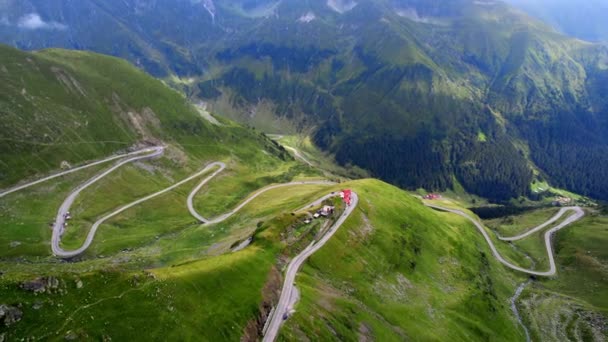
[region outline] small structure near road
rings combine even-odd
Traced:
[[[553,202],[553,205],[558,206],[566,206],[571,205],[573,201],[572,198],[569,197],[557,196]]]
[[[328,217],[332,214],[333,214],[335,207],[333,206],[325,205],[320,209],[318,210],[312,215],[313,219],[317,219],[321,217]],[[303,222],[307,224],[311,222],[311,219],[307,219]]]
[[[329,215],[333,214],[335,208],[332,206],[326,205],[318,211],[319,214],[324,217],[328,217]]]
[[[443,197],[439,194],[431,193],[432,194],[428,194],[424,196],[423,195],[423,199],[428,200],[437,200],[442,198]]]
[[[351,206],[351,202],[352,190],[348,189],[344,189],[346,190],[342,190],[339,195],[344,201],[347,206]]]

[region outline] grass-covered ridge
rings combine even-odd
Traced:
[[[298,279],[304,296],[296,313],[287,323],[282,334],[282,340],[299,340],[305,337],[320,340],[357,340],[361,338],[370,338],[383,341],[411,339],[432,340],[444,339],[457,340],[515,340],[523,337],[511,315],[507,299],[513,292],[518,275],[505,270],[492,256],[481,236],[468,222],[453,215],[437,212],[425,207],[419,200],[400,190],[378,181],[364,180],[348,184],[360,194],[359,208],[354,215],[324,248],[314,255]]]
[[[308,243],[312,237],[290,212],[323,194],[346,187],[354,189],[360,196],[359,207],[327,245],[312,257],[297,281],[303,296],[296,313],[282,329],[282,339],[300,339],[304,333],[310,339],[331,339],[335,331],[342,340],[352,340],[363,334],[382,340],[401,340],[406,337],[435,339],[446,335],[456,339],[479,340],[502,337],[506,340],[522,337],[510,313],[507,301],[518,278],[493,260],[486,246],[472,226],[460,218],[431,210],[405,192],[380,181],[362,180],[329,187],[303,187],[269,192],[249,205],[240,213],[225,223],[208,227],[191,225],[127,252],[107,250],[104,246],[114,244],[101,236],[93,251],[105,250],[103,259],[90,259],[74,264],[56,265],[50,260],[41,259],[26,267],[14,265],[6,258],[0,264],[6,273],[0,281],[3,291],[2,302],[23,304],[24,319],[5,331],[11,336],[58,338],[75,335],[81,338],[156,338],[164,330],[173,339],[233,340],[252,335],[263,314],[268,312],[280,288],[280,272],[287,259]],[[35,276],[53,276],[59,279],[58,289],[37,296],[19,287]],[[251,235],[255,237],[252,245],[237,253],[229,253],[229,245]],[[120,226],[111,225],[105,229],[135,229],[132,217],[123,217]],[[176,212],[185,193],[178,191],[167,198]],[[136,211],[136,217],[150,218],[153,211],[144,208]],[[170,216],[180,217],[179,213],[171,211]],[[131,330],[134,323],[140,328]]]
[[[544,338],[552,340],[600,341],[606,338],[608,322],[608,290],[605,285],[608,273],[605,266],[608,260],[605,247],[608,242],[606,211],[588,209],[585,217],[560,231],[553,240],[558,270],[557,277],[537,279],[527,286],[517,304],[522,314],[524,322],[530,329],[533,340],[540,340]],[[537,270],[547,269],[547,258],[542,236],[552,225],[542,231],[526,239],[513,243],[511,258],[522,263],[527,261],[531,267]],[[554,215],[557,210],[553,208],[544,208],[518,215],[485,221],[488,226],[502,233],[514,233],[538,224]]]
[[[89,251],[73,262],[60,262],[50,254],[48,223],[69,191],[110,165],[101,165],[0,198],[0,303],[16,308],[24,315],[16,322],[0,325],[0,335],[7,339],[153,340],[157,339],[222,341],[256,338],[281,286],[281,273],[288,260],[314,239],[323,223],[303,225],[303,217],[292,212],[322,195],[348,187],[360,194],[359,207],[324,248],[312,257],[297,280],[303,298],[282,331],[283,340],[356,340],[363,336],[384,340],[422,339],[483,340],[522,340],[523,334],[511,314],[508,299],[524,277],[498,264],[474,227],[463,218],[431,210],[404,191],[377,180],[358,180],[331,186],[298,186],[273,190],[255,199],[236,215],[217,225],[201,225],[188,214],[185,201],[196,180],[110,219],[100,229]],[[62,160],[74,165],[107,156],[137,144],[165,144],[168,151],[160,158],[126,165],[82,193],[73,206],[74,217],[63,242],[66,247],[78,246],[93,220],[119,206],[171,185],[216,160],[225,162],[228,168],[199,192],[195,199],[196,210],[211,217],[228,211],[255,190],[272,183],[323,178],[323,173],[291,158],[285,150],[260,133],[217,116],[220,125],[213,124],[188,105],[184,98],[125,62],[91,53],[51,50],[29,54],[2,47],[0,74],[4,82],[0,96],[1,122],[10,139],[2,141],[2,188],[60,169]],[[593,269],[604,263],[602,244],[594,240],[597,234],[585,234],[564,241],[558,235],[559,257],[566,270]],[[592,295],[601,292],[602,273],[584,272],[585,289],[574,288],[578,274],[549,289],[586,300],[594,311],[603,312],[603,299],[594,303]],[[321,165],[331,163],[305,141],[295,147]],[[29,288],[36,279],[45,284],[43,292],[35,293]],[[246,239],[254,238],[246,249],[232,253],[232,249]],[[602,216],[592,222],[596,230],[604,225]],[[517,250],[507,256],[517,259]]]
[[[0,198],[0,243],[3,247],[0,253],[0,304],[17,308],[22,315],[17,321],[1,325],[0,334],[7,339],[29,338],[50,339],[157,338],[165,331],[172,331],[168,338],[180,339],[233,340],[242,335],[247,324],[259,314],[260,294],[281,248],[281,238],[276,238],[265,244],[263,238],[256,239],[251,248],[231,254],[234,245],[256,234],[257,230],[284,229],[283,225],[270,223],[277,214],[288,212],[319,196],[324,187],[307,186],[268,192],[248,205],[234,218],[212,226],[200,225],[186,210],[186,198],[196,180],[125,212],[101,226],[90,249],[73,262],[60,262],[51,255],[49,223],[61,202],[77,185],[110,166],[111,162],[55,179]],[[266,185],[298,179],[319,179],[320,172],[295,162],[284,149],[257,131],[218,117],[219,125],[204,118],[179,94],[124,61],[91,53],[55,50],[27,53],[1,46],[0,62],[3,92],[0,100],[2,133],[2,187],[111,155],[137,145],[161,144],[167,146],[163,157],[125,165],[101,180],[78,197],[72,211],[74,217],[64,237],[66,247],[78,246],[93,221],[121,205],[166,187],[199,170],[212,161],[224,161],[227,166],[225,171],[201,191],[195,200],[196,209],[211,216],[226,212],[253,191]],[[37,279],[44,283],[44,294],[25,289]]]
[[[92,53],[60,50],[48,50],[32,53],[23,52],[0,45],[1,84],[0,111],[0,127],[3,133],[0,146],[3,158],[0,164],[0,186],[7,187],[27,178],[106,156],[131,147],[135,144],[168,144],[176,148],[170,157],[173,164],[198,168],[199,158],[219,158],[231,154],[237,159],[259,159],[259,167],[273,166],[288,156],[269,140],[258,134],[225,120],[218,126],[205,119],[187,101],[184,97],[125,61]]]

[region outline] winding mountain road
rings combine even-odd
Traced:
[[[575,214],[567,218],[561,223],[547,231],[544,236],[545,245],[549,260],[550,268],[548,271],[542,272],[523,268],[513,264],[504,259],[495,246],[486,230],[481,223],[466,213],[460,210],[447,208],[436,205],[425,203],[426,206],[435,209],[456,214],[465,218],[472,222],[478,229],[485,239],[491,250],[495,258],[500,262],[511,269],[532,275],[539,276],[552,276],[556,274],[556,268],[551,240],[553,234],[583,217],[585,213],[580,207],[572,207],[564,208],[555,216],[543,224],[527,232],[511,238],[501,238],[506,241],[513,241],[521,239],[539,231],[557,220],[568,211],[574,211]]]
[[[294,283],[297,272],[305,261],[313,254],[325,245],[337,231],[357,206],[358,202],[358,196],[353,191],[351,199],[351,205],[347,207],[339,218],[330,229],[319,241],[311,243],[308,247],[295,257],[291,261],[288,265],[279,301],[275,309],[263,339],[264,342],[271,342],[275,340],[281,325],[287,312],[291,297],[294,290]]]
[[[81,192],[125,164],[140,160],[158,157],[164,153],[165,146],[156,146],[125,154],[114,156],[69,170],[25,184],[16,187],[0,193],[0,197],[61,176],[110,161],[122,158],[118,163],[90,179],[73,190],[63,202],[58,211],[54,225],[51,244],[53,253],[57,256],[63,258],[68,258],[76,256],[87,250],[91,244],[100,225],[109,219],[137,205],[168,192],[216,168],[218,169],[201,181],[190,193],[186,202],[188,209],[192,216],[202,223],[209,224],[222,222],[238,212],[246,205],[267,191],[283,187],[302,185],[332,185],[336,183],[325,181],[298,181],[281,184],[276,184],[265,187],[256,191],[232,210],[213,219],[208,219],[199,214],[195,209],[193,204],[194,198],[201,188],[225,169],[226,165],[221,162],[214,162],[207,165],[201,170],[182,180],[166,188],[125,205],[97,220],[90,229],[82,246],[76,250],[66,251],[60,247],[61,237],[64,232],[66,217],[70,207]],[[543,272],[527,269],[512,264],[503,258],[496,248],[489,235],[481,223],[463,211],[426,203],[427,207],[456,214],[465,218],[472,222],[482,234],[496,259],[506,266],[514,270],[537,276],[552,276],[556,274],[556,269],[551,239],[554,234],[561,229],[581,219],[585,214],[582,208],[578,207],[563,208],[552,218],[540,225],[514,237],[498,237],[504,241],[514,241],[522,239],[540,231],[558,220],[569,211],[575,212],[543,235],[550,264],[550,270]],[[291,260],[287,267],[280,297],[262,341],[274,341],[277,335],[285,316],[288,312],[291,298],[294,290],[294,283],[297,272],[308,258],[326,244],[356,208],[359,200],[357,194],[353,192],[351,205],[347,207],[338,219],[321,239],[311,244]],[[328,198],[335,197],[335,192],[319,198],[298,211],[319,205]]]
[[[283,145],[283,147],[293,152],[296,158],[300,159],[308,165],[311,166],[313,166],[313,164],[300,153],[300,151],[294,148],[289,146]]]
[[[222,171],[223,167],[208,178],[204,180],[195,188],[192,191],[188,197],[187,201],[187,205],[191,215],[198,219],[200,222],[205,223],[212,224],[221,222],[231,217],[249,203],[259,196],[268,191],[278,188],[301,185],[334,185],[334,182],[326,181],[297,181],[272,185],[260,189],[250,196],[236,207],[230,211],[215,218],[211,219],[204,218],[194,209],[193,200],[196,194],[206,182],[212,178],[218,173]]]
[[[51,244],[54,255],[63,258],[74,257],[81,254],[89,248],[100,225],[109,219],[135,206],[165,193],[208,172],[214,168],[218,168],[213,173],[201,181],[190,193],[187,199],[187,206],[191,215],[201,222],[208,224],[219,223],[229,218],[259,196],[268,191],[279,188],[300,185],[334,185],[334,182],[326,181],[300,181],[271,185],[258,190],[229,212],[213,219],[208,219],[199,214],[195,209],[193,204],[194,198],[201,188],[225,169],[226,165],[221,162],[214,162],[192,175],[166,188],[125,205],[100,218],[92,225],[82,246],[75,250],[67,251],[60,247],[61,237],[64,232],[67,214],[74,201],[81,192],[124,165],[135,161],[157,157],[164,153],[164,146],[158,146],[122,155],[118,155],[19,186],[0,194],[0,197],[8,194],[78,170],[121,158],[126,158],[80,185],[70,193],[59,208],[54,224]],[[356,193],[352,193],[351,203],[334,224],[320,240],[312,243],[290,262],[286,271],[284,284],[279,302],[272,317],[263,341],[274,341],[277,335],[283,320],[283,316],[288,310],[294,287],[295,276],[302,265],[309,257],[325,245],[341,226],[357,206],[358,198]],[[338,195],[333,193],[321,197],[297,211],[320,205],[324,201]]]
[[[122,160],[103,172],[95,176],[84,183],[71,192],[59,208],[53,227],[51,245],[53,253],[57,256],[65,258],[75,256],[85,251],[90,246],[98,228],[104,221],[133,206],[160,194],[158,193],[139,200],[121,208],[95,222],[90,230],[84,243],[81,247],[73,251],[65,251],[60,246],[60,241],[63,234],[66,221],[66,216],[71,206],[79,194],[84,190],[90,186],[114,171],[125,164],[140,160],[158,157],[164,153],[164,147],[159,146],[153,148],[142,150],[141,154],[146,151],[151,153]],[[171,190],[167,189],[164,192]]]
[[[551,218],[545,222],[538,226],[523,233],[516,236],[510,237],[503,237],[498,235],[498,238],[503,241],[515,241],[520,240],[529,236],[543,229],[553,223],[559,219],[568,212],[573,211],[575,212],[575,216],[580,214],[580,217],[575,219],[574,221],[570,221],[568,224],[573,222],[577,220],[584,215],[584,211],[579,207],[563,207]]]
[[[156,146],[121,155],[114,156],[69,170],[25,184],[19,186],[0,193],[0,197],[26,188],[70,173],[117,159],[124,158],[114,165],[93,177],[73,190],[65,199],[58,210],[53,227],[51,245],[53,254],[62,258],[71,258],[83,253],[90,247],[98,229],[104,222],[128,209],[168,192],[208,172],[214,168],[218,168],[213,173],[204,179],[192,190],[187,199],[187,207],[192,216],[202,223],[209,224],[219,223],[231,217],[256,198],[266,192],[278,188],[301,185],[332,185],[336,183],[328,181],[296,181],[287,183],[271,185],[258,190],[232,210],[222,215],[212,219],[205,218],[196,211],[193,204],[194,198],[201,188],[225,169],[226,165],[222,162],[214,162],[207,165],[203,169],[180,181],[166,188],[120,207],[95,221],[90,229],[84,242],[78,249],[68,251],[60,247],[61,238],[65,230],[66,217],[75,200],[81,192],[127,163],[158,157],[164,153],[165,146]],[[315,202],[321,202],[329,196],[325,196]]]
[[[259,190],[236,207],[227,213],[212,219],[207,219],[203,217],[194,209],[193,200],[197,192],[208,182],[225,169],[226,165],[221,162],[215,162],[208,165],[201,170],[183,180],[157,192],[123,206],[97,220],[90,229],[86,239],[82,246],[76,250],[68,251],[64,250],[60,246],[61,237],[65,221],[65,217],[74,200],[82,190],[99,180],[126,163],[146,158],[150,158],[162,154],[162,150],[150,155],[127,159],[117,164],[103,173],[95,177],[84,184],[71,193],[61,206],[56,218],[53,231],[52,244],[52,249],[54,254],[59,257],[68,258],[81,254],[89,248],[100,225],[109,219],[121,213],[126,210],[144,202],[168,192],[208,172],[213,168],[218,167],[218,169],[198,184],[188,197],[187,202],[188,209],[193,216],[201,222],[207,224],[216,224],[228,219],[257,197],[266,192],[278,188],[299,185],[331,185],[335,183],[325,181],[299,181],[267,186]]]
[[[108,162],[114,160],[144,153],[148,153],[156,151],[157,147],[153,147],[151,148],[147,148],[129,153],[116,155],[102,160],[97,161],[78,167],[68,170],[60,172],[44,178],[21,185],[12,188],[2,192],[0,192],[0,198],[1,198],[7,195],[41,183],[51,180],[55,178],[79,171],[84,169]]]

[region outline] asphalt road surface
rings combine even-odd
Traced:
[[[293,152],[296,157],[306,163],[307,165],[312,166],[314,165],[302,155],[299,150],[296,149],[292,147],[283,145],[283,147]]]
[[[352,196],[351,205],[347,207],[340,217],[323,237],[319,241],[311,243],[308,247],[295,257],[288,265],[279,301],[275,309],[263,340],[265,342],[271,342],[275,340],[283,320],[284,315],[289,311],[290,299],[294,290],[294,283],[297,272],[304,262],[313,254],[325,245],[341,226],[350,215],[356,207],[358,203],[358,196],[353,191]]]
[[[190,194],[187,201],[187,205],[191,215],[198,219],[201,223],[215,224],[224,221],[232,216],[246,205],[259,196],[268,191],[278,188],[301,185],[332,185],[336,183],[326,181],[298,181],[286,183],[271,185],[260,189],[250,196],[236,207],[230,211],[215,218],[211,219],[207,219],[201,216],[194,208],[192,203],[195,195],[208,180],[206,179],[201,182]],[[210,178],[216,175],[219,172],[215,172]]]
[[[147,148],[129,153],[117,155],[85,165],[64,171],[55,174],[50,176],[15,187],[0,193],[0,198],[11,193],[45,182],[49,180],[75,172],[97,165],[108,162],[114,160],[144,153],[154,152],[158,147],[154,147],[152,148]]]
[[[158,156],[163,153],[162,148],[153,154],[131,158],[124,160],[97,176],[88,181],[72,192],[66,199],[59,209],[53,229],[52,248],[54,255],[64,258],[69,258],[81,254],[88,249],[91,244],[100,225],[109,219],[121,213],[126,210],[170,191],[179,186],[208,172],[213,168],[218,167],[218,169],[199,183],[197,187],[191,192],[187,200],[187,205],[190,212],[193,216],[203,223],[209,224],[213,224],[221,222],[229,218],[240,210],[250,202],[263,193],[276,188],[298,185],[330,185],[335,183],[324,181],[302,181],[268,186],[259,190],[232,210],[225,214],[213,219],[206,219],[196,212],[193,205],[193,200],[194,196],[201,188],[205,184],[216,176],[226,168],[225,164],[221,162],[214,162],[189,177],[162,190],[130,203],[121,207],[97,220],[90,229],[82,246],[75,250],[67,251],[60,247],[61,237],[64,231],[65,217],[70,207],[80,192],[86,188],[124,164],[137,160]]]
[[[140,156],[133,157],[125,159],[117,163],[110,168],[95,176],[79,186],[69,194],[60,207],[57,214],[53,227],[51,245],[53,253],[57,256],[65,258],[75,256],[82,253],[89,247],[100,224],[104,221],[122,211],[127,209],[125,206],[97,221],[90,230],[84,243],[79,249],[72,251],[65,251],[60,246],[60,241],[65,229],[66,220],[66,216],[72,204],[80,193],[87,188],[125,164],[140,160],[152,158],[162,155],[164,152],[164,147],[161,146],[148,149],[151,153]]]
[[[51,243],[53,254],[62,258],[69,258],[81,254],[89,248],[99,228],[104,222],[128,209],[168,192],[183,184],[208,172],[214,168],[218,168],[213,173],[201,181],[190,193],[187,200],[187,206],[191,214],[202,223],[211,224],[222,222],[235,214],[254,199],[266,192],[278,188],[301,185],[332,185],[336,183],[325,181],[298,181],[267,186],[257,191],[232,210],[218,217],[211,219],[207,219],[200,215],[194,208],[193,201],[195,196],[201,188],[225,169],[226,165],[221,162],[210,163],[206,167],[185,179],[162,190],[125,205],[95,221],[88,233],[84,242],[78,249],[67,251],[60,247],[61,238],[65,230],[66,217],[74,201],[81,192],[127,163],[158,157],[164,153],[164,146],[157,146],[136,151],[131,153],[114,156],[69,170],[25,184],[19,186],[0,193],[0,197],[61,176],[110,161],[122,158],[119,162],[80,185],[69,194],[63,202],[58,210],[54,224]],[[332,195],[321,198],[310,205],[316,205]]]
[[[562,222],[545,233],[544,238],[546,248],[550,264],[550,268],[548,271],[542,272],[526,269],[512,264],[503,258],[496,248],[487,232],[484,228],[481,223],[466,213],[460,210],[447,208],[430,204],[424,204],[427,206],[435,209],[452,213],[462,216],[472,222],[478,229],[484,237],[490,248],[495,258],[504,265],[514,270],[537,276],[552,276],[556,274],[556,267],[554,257],[553,248],[551,243],[551,239],[554,233],[576,221],[577,221],[583,217],[585,213],[580,207],[573,207],[565,208],[564,212],[560,211],[557,218],[554,217],[549,220],[547,224],[537,227],[530,231],[513,238],[516,240],[522,238],[540,230],[541,229],[554,222],[567,210],[571,210],[575,211],[575,214],[567,218]]]
[[[577,215],[581,215],[581,218],[584,214],[584,211],[579,207],[562,207],[553,217],[542,224],[519,235],[512,237],[506,237],[498,236],[499,239],[503,241],[516,241],[527,237],[539,231],[553,223],[559,219],[568,212],[573,211],[575,212],[575,216]]]

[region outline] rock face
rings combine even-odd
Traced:
[[[0,322],[3,322],[5,326],[9,326],[21,320],[23,314],[21,310],[17,307],[11,306],[4,304],[0,304]]]
[[[20,287],[26,291],[30,291],[36,293],[53,293],[59,290],[60,285],[60,281],[56,278],[51,276],[52,277],[40,277],[30,281],[22,283]]]

